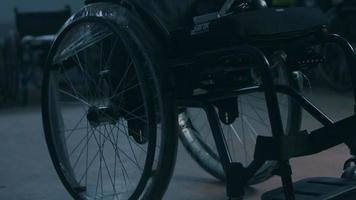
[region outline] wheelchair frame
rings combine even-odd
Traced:
[[[286,199],[291,200],[295,200],[292,179],[292,171],[289,162],[290,158],[310,155],[315,154],[333,147],[342,143],[346,143],[351,149],[352,156],[356,156],[356,147],[352,140],[352,128],[356,128],[352,123],[356,120],[356,115],[337,122],[336,123],[314,105],[310,101],[297,91],[282,85],[274,85],[271,66],[266,54],[256,45],[243,45],[236,48],[228,49],[236,54],[245,54],[250,55],[255,58],[262,71],[262,86],[245,88],[233,91],[229,90],[206,94],[186,97],[177,97],[177,107],[193,107],[202,108],[206,113],[213,135],[226,177],[227,195],[230,197],[243,197],[244,193],[244,187],[248,185],[248,180],[255,174],[265,161],[270,160],[278,161],[279,168],[274,172],[281,177]],[[218,100],[236,96],[253,91],[264,92],[266,100],[270,122],[273,134],[272,138],[258,136],[255,151],[255,159],[246,169],[239,163],[233,163],[227,148],[227,143],[223,135],[223,131],[219,122],[219,117],[214,107],[213,103]],[[277,99],[277,93],[281,93],[289,96],[324,126],[324,127],[309,133],[302,131],[296,135],[285,136],[284,132]],[[354,109],[356,113],[356,56],[353,48],[347,40],[338,35],[320,31],[322,38],[318,41],[313,40],[313,44],[304,46],[306,47],[326,43],[334,43],[340,46],[346,52],[348,66],[351,73],[355,106]],[[205,22],[214,19],[216,13],[213,14],[195,18],[195,20],[206,20]],[[289,148],[293,142],[297,140],[298,146],[293,145],[293,149]],[[271,149],[271,152],[265,152],[264,149]],[[184,63],[195,62],[193,61],[181,61]],[[217,52],[225,49],[213,49]],[[341,129],[344,133],[338,133]],[[292,70],[297,72],[298,68]]]
[[[289,162],[290,158],[315,154],[345,142],[350,146],[352,155],[356,153],[356,147],[352,142],[352,131],[356,126],[352,124],[356,119],[356,115],[338,122],[334,122],[314,105],[294,89],[281,85],[274,85],[271,68],[267,57],[259,48],[249,45],[245,45],[236,49],[236,53],[240,53],[252,55],[258,60],[262,70],[262,86],[246,88],[232,92],[220,92],[216,94],[199,95],[189,99],[177,99],[178,106],[195,107],[203,108],[207,115],[213,134],[216,146],[226,175],[227,193],[228,197],[243,197],[244,193],[244,187],[247,186],[248,181],[267,160],[276,160],[279,164],[276,174],[281,177],[286,200],[295,200],[293,189],[292,176],[291,178],[292,171]],[[255,151],[255,160],[245,169],[241,164],[232,162],[222,130],[217,113],[212,103],[216,100],[231,97],[235,97],[239,95],[251,91],[263,91],[265,96],[273,135],[271,138],[258,136]],[[284,133],[276,93],[282,93],[289,96],[324,126],[324,127],[314,131],[309,134],[305,131],[299,134],[286,136]],[[356,112],[356,57],[352,46],[343,38],[337,35],[328,34],[322,41],[335,43],[341,46],[348,56],[348,64],[352,77],[354,100],[355,105],[354,109]],[[299,146],[290,148],[293,142],[298,142]],[[265,149],[270,149],[271,151],[265,153]]]
[[[291,174],[292,170],[289,163],[290,158],[314,154],[330,148],[342,143],[346,143],[349,147],[353,156],[356,155],[356,138],[352,134],[355,125],[356,115],[350,117],[340,121],[334,122],[330,119],[314,105],[294,89],[280,85],[275,85],[273,79],[271,66],[266,54],[256,45],[247,45],[245,44],[231,50],[236,54],[242,54],[252,56],[257,62],[262,72],[262,85],[234,90],[229,90],[193,96],[180,96],[176,98],[176,106],[189,107],[197,107],[202,108],[206,112],[213,135],[226,177],[226,185],[227,195],[232,198],[243,198],[244,194],[244,188],[250,179],[262,165],[266,160],[276,160],[279,164],[275,173],[281,177],[286,200],[295,200]],[[246,168],[239,163],[234,163],[229,154],[221,126],[219,117],[213,105],[214,101],[230,97],[235,97],[239,95],[251,91],[262,91],[265,95],[270,123],[272,129],[273,137],[258,136],[255,150],[254,161]],[[302,131],[298,134],[285,136],[278,103],[277,93],[282,93],[289,96],[321,123],[325,126],[308,134],[306,131]],[[341,46],[347,54],[348,62],[352,78],[354,101],[354,111],[356,111],[356,56],[354,50],[347,40],[337,35],[328,34],[324,32],[322,38],[313,44],[319,44],[331,42]],[[164,30],[155,30],[154,33],[164,33]],[[267,148],[272,150],[268,152],[262,151]],[[294,142],[293,148],[289,148]],[[159,28],[158,24],[155,28]]]

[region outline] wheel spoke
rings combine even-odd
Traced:
[[[156,183],[155,178],[152,174],[152,168],[159,165],[160,159],[173,152],[173,148],[166,152],[160,151],[160,144],[165,142],[166,137],[160,129],[164,128],[157,119],[164,119],[165,116],[156,116],[166,112],[161,110],[161,98],[158,94],[159,89],[155,74],[149,70],[153,66],[150,58],[139,49],[132,51],[127,43],[136,42],[136,40],[127,40],[120,37],[128,37],[128,35],[114,32],[107,25],[88,22],[83,22],[57,39],[58,44],[51,51],[50,66],[45,67],[46,72],[50,75],[47,83],[47,94],[43,97],[48,98],[45,102],[50,109],[44,111],[49,117],[45,135],[50,134],[52,141],[48,143],[55,151],[51,151],[51,156],[59,157],[61,174],[65,174],[62,180],[66,185],[71,187],[78,196],[84,199],[118,200],[138,199],[148,192],[147,188]]]
[[[269,120],[269,115],[264,92],[253,92],[242,94],[237,97],[238,113],[238,117],[230,124],[225,124],[220,121],[222,129],[230,155],[233,161],[242,163],[246,167],[254,160],[253,155],[257,137],[261,135],[266,136],[272,136]],[[191,108],[185,108],[186,117],[180,117],[180,124],[188,124],[191,126],[179,126],[186,129],[182,136],[183,144],[203,168],[210,169],[207,171],[220,179],[224,179],[224,173],[221,166],[214,140],[210,137],[214,134],[210,129],[209,124],[203,109]],[[282,94],[277,94],[277,97],[282,119],[282,123],[286,133],[289,134],[291,126],[290,123],[298,122],[291,113],[291,109],[295,109],[291,105],[290,98]],[[292,76],[288,76],[284,66],[281,65],[274,68],[275,83],[283,85],[290,86]],[[258,174],[263,172],[258,170],[255,181],[264,176],[270,176],[267,174]],[[260,169],[265,170],[272,166],[273,162],[265,163],[265,166]],[[215,112],[219,112],[218,107]]]

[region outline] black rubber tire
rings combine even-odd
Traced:
[[[185,148],[191,156],[199,165],[201,167],[210,174],[221,181],[225,181],[225,174],[222,167],[220,163],[218,154],[207,144],[203,141],[192,124],[191,120],[187,119],[188,123],[181,123],[180,121],[181,117],[178,117],[180,128],[180,132],[179,136],[180,140]],[[300,106],[290,99],[289,100],[289,107],[287,127],[287,134],[296,133],[300,130],[301,120],[302,111]],[[249,182],[251,185],[260,183],[268,179],[273,175],[272,173],[276,166],[276,162],[268,161]],[[286,67],[284,67],[287,79],[291,87],[298,90],[299,88],[298,80],[295,79],[291,71],[287,71]]]
[[[144,190],[139,193],[139,197],[133,195],[128,199],[145,199],[149,200],[162,198],[167,188],[172,175],[175,164],[178,143],[177,118],[173,92],[165,78],[163,68],[160,66],[164,58],[159,45],[149,30],[134,12],[117,4],[105,3],[97,3],[86,6],[69,20],[61,30],[50,51],[48,61],[44,68],[42,96],[42,117],[46,140],[51,158],[57,173],[63,184],[69,193],[76,199],[87,199],[79,191],[74,188],[70,182],[73,177],[68,177],[68,174],[61,163],[55,142],[56,134],[53,130],[52,121],[55,117],[51,116],[52,112],[49,98],[51,94],[50,82],[51,78],[51,73],[54,69],[51,62],[57,49],[60,45],[67,32],[78,26],[82,23],[98,23],[111,30],[114,34],[119,34],[123,41],[130,57],[135,60],[135,68],[140,79],[147,83],[145,87],[147,91],[143,92],[151,103],[146,103],[157,112],[155,122],[161,124],[160,129],[162,133],[159,143],[160,147],[155,154],[153,158],[157,159],[155,166],[150,166],[150,171],[149,180],[144,181]]]

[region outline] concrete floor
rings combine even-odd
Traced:
[[[25,108],[0,109],[0,200],[60,200],[71,199],[58,179],[50,161],[43,135],[40,111],[38,105]],[[180,144],[177,164],[173,179],[166,194],[164,199],[171,200],[181,200],[190,199],[197,200],[201,199],[208,200],[222,200],[226,199],[224,192],[225,190],[224,185],[204,172],[189,156]],[[340,176],[343,163],[349,156],[345,146],[341,145],[317,155],[292,160],[295,181],[304,177],[317,176]],[[312,92],[308,92],[314,102],[318,103],[322,109],[334,119],[339,119],[352,114],[352,100],[350,94],[344,94],[336,93],[327,89],[315,89]],[[246,199],[251,200],[258,199],[263,192],[280,186],[279,178],[275,177],[264,183],[248,188]],[[303,127],[310,130],[316,128],[320,125],[314,121],[306,114],[303,121]]]

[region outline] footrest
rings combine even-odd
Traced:
[[[312,178],[304,179],[295,183],[294,184],[294,188],[296,200],[356,200],[356,181],[352,181],[344,179],[338,178],[316,177],[318,178]],[[285,200],[284,194],[283,192],[283,188],[280,188],[267,192],[262,196],[262,200]]]

